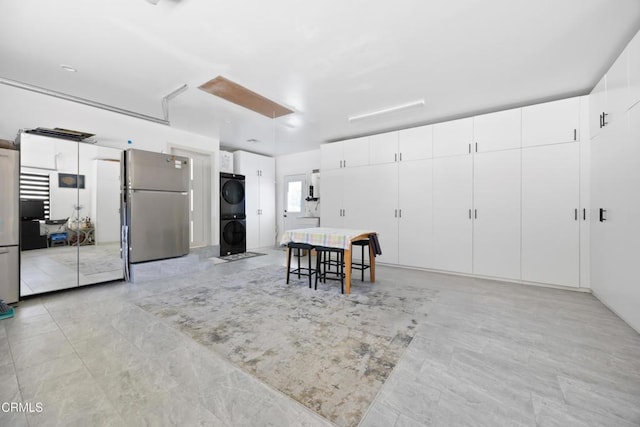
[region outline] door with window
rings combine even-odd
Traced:
[[[283,214],[284,218],[284,231],[299,228],[298,223],[298,219],[304,215],[306,188],[306,175],[302,174],[297,175],[289,175],[284,177],[284,210]]]
[[[189,201],[190,205],[190,247],[200,247],[209,245],[211,233],[211,158],[210,154],[195,152],[188,150],[173,148],[171,153],[189,158],[190,176]]]

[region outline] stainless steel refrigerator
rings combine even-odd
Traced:
[[[188,158],[174,155],[151,152],[135,149],[130,149],[123,152],[121,165],[123,181],[122,202],[122,218],[123,228],[122,237],[124,250],[125,268],[130,263],[136,263],[182,256],[189,253],[190,232],[189,205],[189,188],[190,172]]]
[[[19,298],[19,152],[14,150],[0,148],[0,298],[9,303],[17,302]]]

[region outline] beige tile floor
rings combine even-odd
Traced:
[[[419,331],[361,422],[361,426],[631,426],[640,424],[640,336],[589,294],[518,285],[381,266],[377,270],[377,286],[393,286],[401,298],[404,284],[416,284],[440,291],[426,323],[419,325]],[[131,303],[131,299],[170,289],[209,282],[234,271],[284,263],[284,253],[273,249],[268,255],[220,265],[204,272],[136,284],[120,283],[80,289],[21,302],[14,319],[0,320],[0,401],[42,402],[44,409],[42,413],[0,413],[0,426],[43,425],[91,425],[322,426],[331,424],[286,396],[264,384]]]

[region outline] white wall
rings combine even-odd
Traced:
[[[219,137],[207,137],[187,132],[167,126],[84,105],[37,93],[0,84],[0,139],[14,140],[19,130],[40,127],[52,128],[57,127],[95,133],[98,145],[120,149],[135,148],[159,152],[169,152],[169,146],[180,146],[213,153],[212,188],[219,188],[218,157]],[[212,241],[216,245],[219,241],[217,218],[212,227]],[[218,197],[212,199],[212,212],[219,212]],[[92,201],[89,194],[89,199],[80,202],[89,207]],[[68,217],[68,213],[59,213]],[[160,106],[160,97],[157,104]],[[132,143],[128,144],[129,139]]]
[[[305,174],[307,177],[307,182],[310,183],[312,170],[316,169],[320,169],[320,149],[276,157],[276,217],[278,232],[277,242],[278,243],[284,229],[284,219],[283,215],[284,209],[284,177],[288,175]],[[304,202],[309,204],[304,207],[311,209],[314,216],[319,216],[320,212],[319,203],[313,202]]]

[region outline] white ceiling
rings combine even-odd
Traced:
[[[331,0],[318,1],[282,0],[263,1],[161,0],[155,5],[143,0],[0,0],[0,77],[6,78],[161,118],[161,99],[185,83],[190,88],[169,103],[171,126],[220,139],[222,145],[275,155],[315,149],[322,142],[502,109],[589,92],[640,27],[640,0],[465,0],[435,1]],[[297,112],[274,121],[198,90],[198,86],[220,74]],[[349,123],[347,117],[424,98],[425,107]],[[77,67],[77,74],[61,70],[60,63]],[[246,143],[253,138],[261,142]]]

